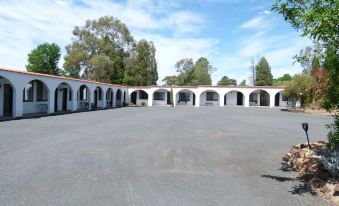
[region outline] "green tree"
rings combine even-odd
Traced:
[[[211,74],[214,70],[213,66],[211,65],[210,64],[206,57],[200,57],[195,63],[193,68],[192,79],[191,85],[211,85],[212,83],[210,72]]]
[[[60,48],[57,44],[53,43],[44,43],[39,45],[28,54],[28,63],[26,66],[26,70],[30,72],[44,73],[46,74],[59,75],[59,71],[58,64],[61,54],[60,52]]]
[[[302,31],[302,35],[310,37],[315,42],[320,42],[326,52],[325,56],[324,67],[327,71],[327,90],[324,99],[324,106],[328,111],[333,112],[335,117],[334,124],[330,125],[331,130],[328,135],[329,141],[332,146],[339,148],[339,120],[338,113],[333,111],[338,111],[338,71],[337,64],[338,66],[339,50],[338,52],[339,44],[338,26],[339,18],[339,5],[338,1],[330,0],[324,0],[320,1],[316,0],[276,0],[272,8],[280,14],[296,29]]]
[[[155,85],[158,79],[157,64],[155,57],[155,48],[152,42],[148,42],[143,39],[138,42],[138,43],[131,53],[131,55],[126,64],[126,70],[124,78],[124,83],[128,85],[139,86],[144,85],[142,86],[149,85]]]
[[[261,57],[258,63],[255,67],[256,73],[256,86],[271,86],[273,83],[273,77],[271,73],[271,69],[265,57]]]
[[[295,29],[302,31],[302,36],[307,36],[311,38],[314,42],[322,42],[327,48],[329,44],[335,48],[339,48],[338,21],[339,23],[339,5],[338,1],[332,0],[276,0],[272,7],[272,10],[276,11],[283,16],[285,20],[291,24]]]
[[[289,74],[284,74],[283,76],[273,80],[273,85],[277,86],[281,85],[285,85],[290,81],[293,79]]]
[[[237,85],[237,81],[235,79],[231,79],[227,76],[223,76],[220,81],[218,81],[217,85],[220,86],[225,86],[232,85],[236,86]]]
[[[245,79],[241,82],[240,82],[239,86],[246,86],[247,84],[246,85],[246,80]]]
[[[211,64],[210,66],[209,60],[208,62],[207,58],[201,57],[194,64],[192,58],[185,58],[178,61],[175,65],[176,71],[179,75],[170,76],[166,76],[163,80],[167,86],[168,85],[210,85],[213,83],[212,82],[210,74],[215,70]]]
[[[326,55],[324,63],[324,66],[327,72],[327,74],[326,95],[324,97],[324,108],[329,111],[334,115],[334,119],[335,119],[334,123],[329,125],[330,132],[328,134],[329,143],[330,143],[332,147],[337,148],[338,151],[339,149],[339,112],[338,114],[339,108],[339,71],[338,67],[339,63],[339,54],[336,53],[334,49],[334,48],[329,47],[331,48],[328,48],[325,55]]]
[[[284,92],[284,94],[288,97],[292,104],[292,107],[296,108],[296,104],[299,100],[301,107],[305,107],[306,106],[312,102],[313,91],[316,83],[315,79],[311,76],[301,75],[295,75],[292,80],[288,83],[286,88]]]
[[[65,48],[67,53],[64,58],[65,62],[64,65],[65,73],[72,77],[82,76],[82,78],[105,82],[112,83],[123,83],[123,81],[125,70],[125,64],[129,57],[130,51],[132,50],[135,43],[133,38],[125,24],[115,17],[105,16],[95,20],[88,20],[84,26],[82,27],[77,26],[73,31],[74,38],[72,43]]]
[[[178,82],[178,77],[175,75],[171,75],[173,76],[167,76],[161,81],[163,81],[165,85],[170,86],[175,85],[179,85]]]

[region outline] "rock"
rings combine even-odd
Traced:
[[[334,192],[333,195],[335,196],[339,196],[339,184],[336,184],[334,188]]]
[[[320,170],[319,172],[318,170],[317,177],[319,177],[321,179],[326,180],[330,178],[330,176],[328,172],[324,170]]]

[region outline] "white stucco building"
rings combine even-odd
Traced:
[[[217,86],[172,86],[174,87],[162,86],[128,87],[124,86],[91,81],[63,77],[43,74],[5,69],[0,69],[0,118],[8,117],[13,118],[38,114],[49,114],[65,112],[85,111],[87,110],[120,107],[127,105],[144,106],[165,106],[171,104],[171,89],[173,94],[172,100],[174,106],[193,106],[197,107],[204,106],[242,106],[247,107],[254,106],[287,107],[287,100],[283,95],[284,87],[271,87],[227,86],[223,87]]]

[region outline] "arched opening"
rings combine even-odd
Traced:
[[[212,90],[208,90],[203,92],[200,94],[200,106],[219,106],[219,104],[220,98],[218,93]]]
[[[195,104],[195,93],[193,91],[186,89],[182,90],[180,90],[180,91],[176,93],[176,105],[181,105],[194,106]]]
[[[92,107],[94,109],[98,108],[102,108],[103,106],[103,89],[102,91],[101,87],[97,86],[94,91],[94,101]]]
[[[73,91],[70,85],[66,83],[62,83],[60,84],[59,84],[55,91],[55,95],[54,102],[55,100],[54,107],[54,112],[59,112],[72,111],[73,104],[72,106],[73,98]]]
[[[23,114],[26,115],[37,114],[41,114],[48,113],[49,107],[48,109],[49,97],[49,89],[47,85],[43,82],[39,80],[33,80],[26,84],[26,85],[23,90]]]
[[[0,76],[0,118],[9,118],[13,117],[14,111],[15,94],[15,90],[10,81],[4,77]]]
[[[122,93],[120,89],[118,89],[116,93],[116,107],[121,107],[122,105],[121,100],[122,102],[121,98],[122,100],[121,95],[122,97]]]
[[[255,90],[250,94],[249,101],[249,106],[270,106],[270,97],[269,93],[264,90]]]
[[[143,90],[136,90],[131,93],[130,101],[131,105],[136,106],[147,106],[148,104],[148,96],[147,92],[146,92]]]
[[[113,100],[114,96],[113,89],[109,88],[106,93],[106,107],[108,108],[112,108],[113,106]]]
[[[290,102],[289,101],[288,97],[284,95],[283,91],[278,92],[275,96],[275,106],[278,107],[287,107],[292,106]]]
[[[165,89],[159,89],[155,91],[154,90],[153,97],[153,105],[156,106],[160,106],[169,105],[171,104],[170,97],[170,91],[169,91]]]
[[[86,111],[89,110],[90,95],[90,91],[88,87],[85,85],[81,85],[77,93],[78,106],[78,110],[82,111]]]
[[[224,105],[227,106],[244,106],[245,98],[244,100],[245,96],[244,97],[243,93],[242,93],[236,90],[234,90],[229,92],[224,95]]]

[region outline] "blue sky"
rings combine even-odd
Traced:
[[[0,67],[24,70],[28,53],[39,44],[45,42],[55,42],[61,47],[64,55],[64,48],[71,42],[73,26],[82,26],[87,19],[95,19],[105,15],[110,15],[121,19],[130,29],[133,36],[138,40],[143,38],[153,41],[156,46],[159,76],[159,85],[164,76],[175,74],[174,63],[181,58],[190,57],[195,60],[201,56],[207,57],[212,65],[218,69],[212,75],[214,85],[224,74],[239,81],[244,79],[248,80],[251,58],[257,58],[264,55],[270,64],[274,77],[278,77],[285,73],[295,74],[301,72],[300,65],[292,65],[293,61],[292,57],[305,47],[311,45],[311,41],[306,38],[301,38],[297,32],[279,16],[270,10],[272,2],[265,0],[155,0],[129,0],[125,1],[101,0],[46,0],[22,1],[0,0]],[[59,65],[62,66],[63,60],[62,58]]]

